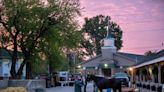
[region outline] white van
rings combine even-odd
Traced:
[[[58,77],[59,75],[60,81],[68,81],[69,73],[68,71],[60,71]]]

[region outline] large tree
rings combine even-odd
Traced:
[[[43,60],[45,59],[49,59],[51,61],[60,61],[59,57],[63,56],[62,49],[65,48],[67,49],[72,48],[77,45],[78,40],[80,36],[79,35],[77,22],[75,21],[75,17],[80,14],[79,9],[79,1],[77,0],[1,0],[1,5],[2,3],[0,14],[0,23],[2,24],[3,28],[3,32],[1,32],[1,33],[3,40],[1,40],[1,46],[4,48],[12,50],[12,53],[10,53],[12,58],[12,63],[10,73],[13,78],[18,78],[22,75],[22,71],[25,65],[26,65],[26,77],[29,77],[31,74],[32,65],[34,58],[39,58]],[[24,57],[20,67],[19,67],[18,71],[15,70],[15,66],[16,64],[18,51],[22,52]],[[51,56],[54,55],[56,56]]]
[[[107,28],[109,25],[109,24],[111,25],[111,29],[113,29],[112,32],[110,32],[113,37],[114,37],[115,41],[115,45],[117,48],[118,51],[122,46],[122,31],[120,27],[115,23],[111,21],[110,16],[97,15],[97,16],[90,18],[85,18],[85,23],[82,28],[83,35],[84,37],[81,43],[81,48],[84,48],[82,53],[80,54],[82,55],[86,55],[92,57],[96,55],[101,54],[101,43],[102,39],[106,37],[107,33]]]

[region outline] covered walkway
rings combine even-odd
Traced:
[[[158,92],[164,92],[164,50],[159,53],[157,53],[157,55],[153,57],[153,56],[141,63],[129,68],[129,74],[131,75],[131,79],[134,84],[136,84],[136,85],[140,90],[144,90],[146,92],[146,90]]]

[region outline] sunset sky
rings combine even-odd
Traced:
[[[149,50],[156,51],[162,50],[161,49],[163,48],[164,50],[164,0],[80,0],[82,9],[81,11],[82,15],[80,18],[80,22],[81,24],[84,23],[83,18],[85,17],[89,17],[89,18],[100,14],[107,15],[111,16],[111,19],[119,25],[123,31],[123,45],[124,47],[120,50],[123,52],[128,52],[138,54],[145,54],[143,53]],[[163,46],[162,44],[163,42]]]

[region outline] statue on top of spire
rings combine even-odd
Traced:
[[[108,21],[107,32],[107,33],[106,37],[109,38],[107,37],[112,37],[111,33],[112,31],[112,26],[110,22],[111,21]]]

